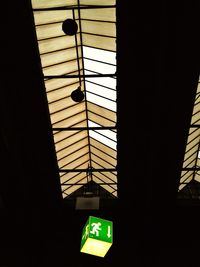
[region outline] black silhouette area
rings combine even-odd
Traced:
[[[79,87],[71,93],[71,97],[74,102],[79,102],[83,101],[84,97],[84,93],[81,91],[81,87]]]
[[[69,201],[61,199],[61,194],[48,108],[40,65],[40,61],[29,0],[15,1],[2,1],[1,8],[5,16],[1,16],[2,53],[1,58],[2,68],[0,106],[1,123],[0,130],[0,150],[1,162],[0,185],[1,204],[0,217],[0,266],[41,267],[51,266],[60,267],[120,267],[128,265],[138,267],[199,267],[199,243],[200,237],[199,224],[200,204],[191,205],[191,201],[177,199],[177,193],[196,91],[196,84],[199,74],[199,6],[195,5],[195,1],[161,1],[157,2],[143,1],[117,1],[118,67],[118,152],[119,196],[118,201],[108,199],[100,200],[100,209],[91,211],[75,210],[73,199]],[[113,221],[114,238],[113,245],[104,259],[79,252],[82,229],[89,215],[105,218]],[[18,23],[13,31],[13,21]],[[131,231],[126,231],[131,224]],[[134,8],[130,8],[133,2]]]
[[[77,33],[78,27],[78,26],[75,20],[71,19],[67,19],[63,22],[62,27],[62,29],[65,34],[71,36],[75,35]]]

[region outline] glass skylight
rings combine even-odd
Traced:
[[[115,10],[116,8],[114,0],[101,1],[93,0],[88,1],[84,0],[79,1],[75,0],[66,1],[54,0],[50,1],[46,0],[41,1],[37,0],[32,0],[32,4],[39,50],[43,75],[52,127],[62,191],[64,198],[69,196],[88,182],[87,175],[88,168],[93,169],[92,177],[94,182],[98,184],[102,187],[111,195],[117,197],[117,153],[116,149],[117,139],[116,116],[117,108],[116,99],[116,17]],[[74,36],[66,36],[62,30],[62,22],[68,18],[75,19],[78,25],[78,33]],[[71,98],[71,93],[80,86],[85,95],[85,99],[79,103],[74,102]]]
[[[191,123],[188,135],[187,144],[184,158],[183,167],[180,180],[179,191],[189,184],[192,180],[200,182],[200,171],[197,169],[200,168],[200,154],[199,150],[200,144],[200,130],[199,126],[200,122],[200,79],[197,87],[196,96],[194,104],[193,113],[191,120]]]

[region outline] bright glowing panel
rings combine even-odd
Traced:
[[[101,85],[97,85],[86,81],[86,84],[87,92],[89,92],[102,96],[111,100],[116,101],[116,91],[114,90],[103,87]]]
[[[111,65],[102,63],[96,61],[85,59],[84,60],[84,67],[89,70],[91,70],[98,73],[105,74],[114,74],[116,71],[116,66]]]
[[[98,105],[106,108],[115,112],[116,112],[116,103],[110,100],[103,98],[100,96],[95,95],[89,92],[86,92],[86,96],[88,101]]]
[[[89,130],[89,136],[104,144],[113,149],[116,150],[116,133],[115,133],[110,130],[100,130],[92,131],[94,130]],[[101,126],[97,124],[90,121],[88,121],[89,123],[89,127],[99,127]]]
[[[84,57],[89,58],[100,61],[103,61],[107,63],[114,64],[115,66],[116,62],[116,54],[117,53],[108,51],[100,49],[99,49],[83,46],[83,51]]]
[[[103,219],[91,216],[90,215],[84,227],[82,232],[81,247],[80,251],[84,253],[85,253],[97,256],[104,257],[108,251],[112,244],[113,240],[113,226],[112,221],[110,221]]]
[[[110,243],[105,242],[100,240],[96,240],[91,238],[88,238],[83,246],[80,251],[83,253],[85,253],[101,257],[104,257],[108,251],[112,244]]]

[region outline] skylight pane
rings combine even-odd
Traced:
[[[41,8],[56,7],[60,7],[64,6],[75,5],[77,4],[77,0],[56,0],[52,1],[46,0],[32,0],[32,4],[33,8]]]
[[[87,100],[93,103],[106,108],[115,112],[117,108],[116,105],[116,79],[109,77],[103,77],[87,78],[86,76],[85,86],[86,84],[86,96]],[[98,75],[98,73],[103,74],[114,74],[116,71],[116,66],[102,63],[103,61],[109,61],[115,63],[115,53],[109,51],[105,51],[101,49],[92,48],[88,47],[84,47],[83,50],[84,64],[85,70],[85,74],[94,74]],[[89,57],[93,59],[102,61],[102,62],[98,62],[84,58]],[[84,53],[85,50],[86,56]]]
[[[101,132],[101,134],[106,136],[116,142],[117,141],[116,136],[116,132],[114,132],[110,130],[102,130],[104,131],[100,130],[96,130],[97,132]],[[89,128],[90,127],[101,127],[100,125],[91,121],[88,121]]]
[[[90,83],[86,81],[86,85],[87,91],[95,94],[100,95],[111,100],[116,101],[116,91],[108,89],[99,85],[95,85],[97,84]]]
[[[107,8],[103,9],[102,8],[86,9],[81,9],[81,18],[84,19],[89,19],[93,20],[102,21],[102,25],[104,20],[105,21],[115,22],[116,18],[116,8],[114,7],[111,8]],[[99,0],[99,6],[101,3],[101,1]]]
[[[116,1],[117,0],[100,0],[102,1],[96,0],[81,0],[80,3],[80,4],[87,5],[109,5],[107,4],[111,5],[115,5]]]
[[[86,81],[89,81],[94,82],[101,85],[112,89],[116,89],[116,80],[115,78],[107,77],[102,77],[90,78],[86,77]],[[87,75],[91,74],[95,74],[95,73],[91,71],[85,70],[85,74]]]
[[[114,74],[116,71],[116,66],[111,65],[102,63],[100,62],[95,61],[87,59],[84,59],[84,65],[85,69],[94,71],[95,72],[102,74]]]
[[[106,133],[105,131],[107,130],[89,130],[89,136],[99,141],[109,147],[115,150],[116,150],[116,134],[109,130],[108,129]],[[90,121],[88,121],[89,123],[89,127],[92,127],[97,126],[101,127],[101,126]],[[113,139],[112,141],[110,138],[111,136]],[[107,137],[105,136],[106,134],[107,136]]]
[[[89,92],[87,92],[86,95],[87,96],[87,100],[91,102],[106,108],[115,112],[116,112],[116,103],[112,101],[99,96],[93,94]]]
[[[117,53],[108,51],[100,49],[99,49],[83,46],[83,53],[85,58],[88,58],[93,59],[99,61],[103,61],[111,64],[116,65],[116,54]]]
[[[116,150],[116,143],[105,137],[94,131],[90,130],[89,133],[90,136],[95,139],[110,147],[111,147],[111,148]]]

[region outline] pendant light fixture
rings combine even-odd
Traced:
[[[73,91],[72,90],[71,96],[72,100],[76,102],[80,102],[83,101],[84,97],[84,93],[81,91],[81,87],[79,86],[78,88]]]
[[[63,32],[67,35],[72,36],[76,34],[78,29],[78,25],[74,19],[67,19],[63,21],[62,28]]]

